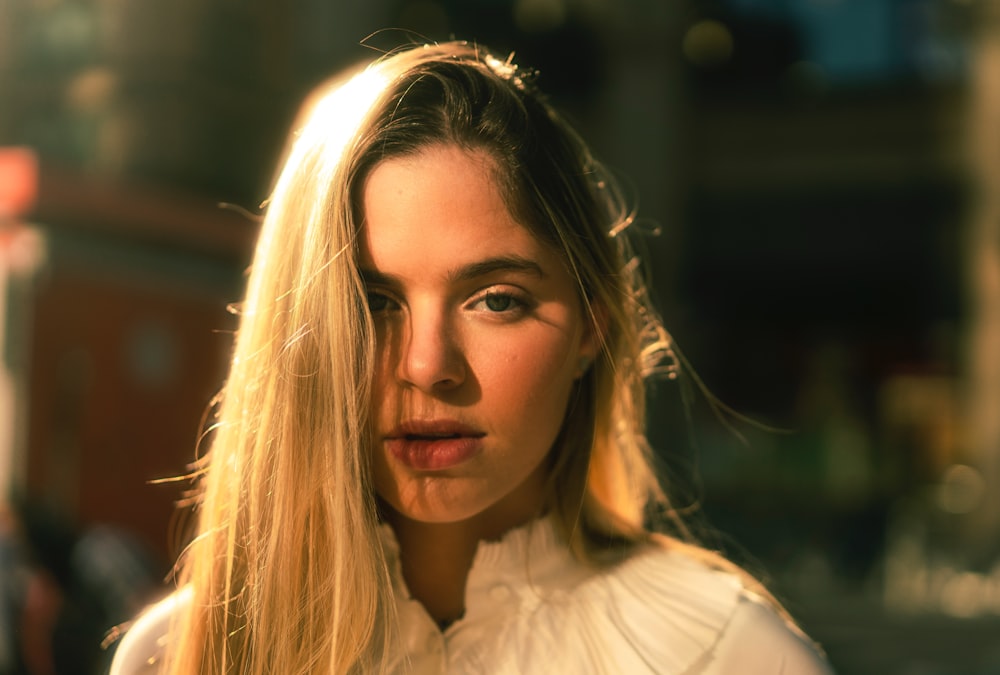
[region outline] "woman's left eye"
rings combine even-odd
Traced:
[[[484,299],[484,304],[490,311],[497,312],[501,312],[509,310],[515,303],[515,299],[511,295],[503,293],[488,293]]]
[[[509,314],[521,311],[527,306],[527,302],[506,291],[488,291],[483,295],[479,297],[472,305],[474,309],[478,309],[489,313],[500,314]]]

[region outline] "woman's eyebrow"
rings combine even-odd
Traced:
[[[485,259],[468,264],[450,273],[449,278],[454,281],[467,281],[498,272],[506,272],[525,273],[544,279],[547,275],[540,265],[532,259],[516,255],[504,255]]]
[[[527,274],[543,279],[548,276],[541,266],[532,259],[516,255],[503,255],[489,258],[471,263],[449,272],[448,277],[449,282],[461,282],[468,281],[499,272],[509,272]],[[359,271],[363,281],[368,285],[391,286],[396,284],[398,280],[395,276],[366,267],[361,267]]]
[[[390,286],[395,284],[395,277],[391,276],[370,268],[364,267],[360,267],[359,272],[363,282],[367,286]]]

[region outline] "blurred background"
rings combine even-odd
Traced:
[[[0,631],[0,673],[99,673],[109,658],[96,647],[109,628],[161,593],[176,547],[174,508],[187,482],[150,483],[181,474],[193,459],[204,413],[224,374],[234,323],[225,306],[240,299],[259,214],[295,109],[309,89],[339,69],[418,36],[478,40],[540,71],[539,82],[624,182],[636,201],[657,296],[669,328],[710,391],[727,405],[777,430],[717,415],[704,395],[687,396],[688,423],[679,386],[667,381],[654,391],[651,436],[678,484],[677,503],[700,510],[718,531],[709,541],[764,576],[842,674],[1000,674],[1000,1],[982,0],[304,0],[0,0]]]

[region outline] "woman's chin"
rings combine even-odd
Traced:
[[[390,509],[386,519],[391,523],[394,518],[401,518],[408,521],[432,525],[441,525],[457,523],[473,519],[485,509],[481,504],[473,504],[452,500],[447,501],[425,498],[413,498],[408,500],[397,498],[380,500]]]

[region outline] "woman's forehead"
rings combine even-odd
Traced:
[[[539,273],[559,273],[552,267],[563,267],[559,255],[513,215],[507,207],[493,170],[493,161],[487,154],[450,145],[430,147],[422,153],[381,161],[368,177],[363,193],[364,220],[361,235],[360,262],[367,269],[390,271],[394,266],[412,277],[433,269],[446,276],[462,276],[462,270],[481,269],[490,265],[530,272],[533,265]]]

